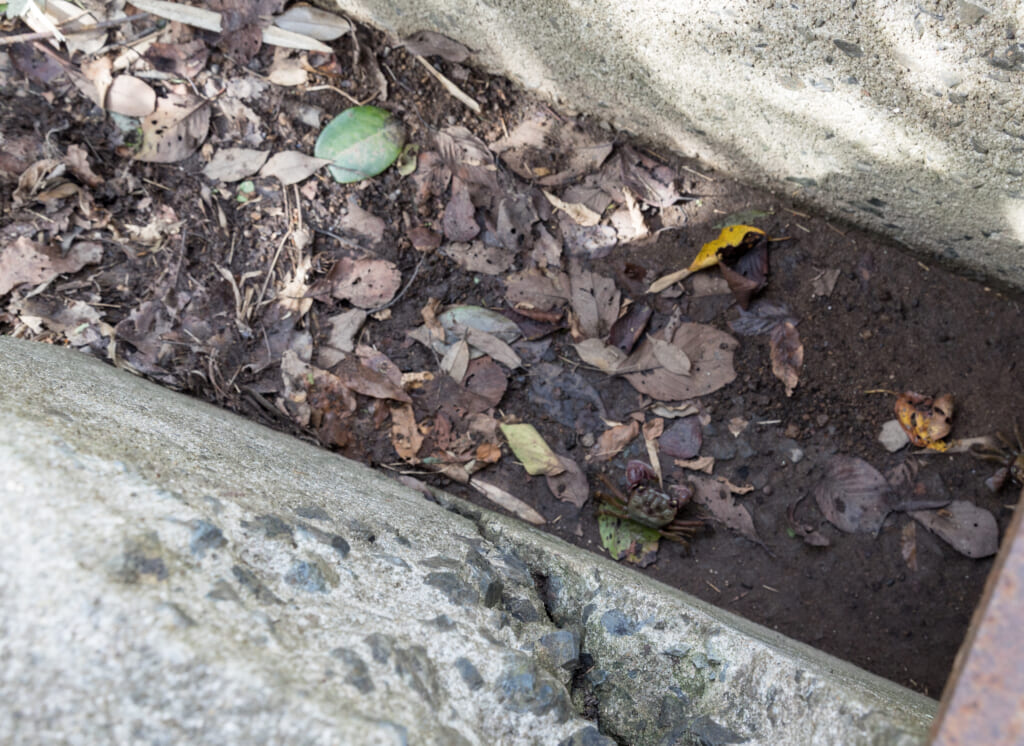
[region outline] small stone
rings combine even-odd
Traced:
[[[190,540],[190,551],[201,559],[207,551],[217,549],[225,545],[227,541],[218,527],[204,520],[197,520],[193,522],[193,531]]]
[[[804,451],[795,440],[787,438],[780,441],[776,448],[776,452],[783,456],[793,464],[799,463],[804,457]]]
[[[328,585],[322,572],[316,564],[304,561],[299,561],[294,563],[284,579],[286,583],[306,591],[323,593],[328,591]]]
[[[667,428],[658,442],[660,450],[668,456],[681,459],[691,459],[699,454],[702,444],[702,435],[699,417],[691,416],[677,420]]]
[[[956,9],[959,15],[961,22],[970,26],[974,26],[986,16],[988,15],[990,11],[978,5],[963,0],[959,0],[956,5]]]
[[[554,667],[570,670],[576,666],[579,658],[579,637],[577,633],[571,630],[560,630],[543,636],[538,641],[538,647]]]
[[[603,615],[601,620],[602,624],[607,631],[614,636],[626,636],[634,634],[637,630],[637,625],[635,621],[628,619],[619,609],[613,609],[608,611]]]
[[[484,681],[478,670],[471,661],[464,657],[460,657],[455,660],[455,666],[461,677],[471,691],[475,691],[483,687]]]
[[[424,584],[438,588],[448,599],[451,603],[461,606],[475,605],[479,600],[479,594],[453,572],[431,572],[424,579]]]
[[[864,53],[859,45],[839,39],[833,39],[833,44],[845,54],[851,57],[856,58],[863,57]]]
[[[878,441],[890,452],[895,452],[905,447],[909,442],[909,438],[897,419],[893,419],[885,422],[878,437]]]
[[[529,659],[520,659],[506,669],[498,683],[498,687],[502,693],[505,707],[514,712],[522,713],[529,712],[537,716],[541,716],[549,712],[554,714],[556,722],[563,722],[568,718],[571,711],[571,703],[565,688],[549,673],[538,668],[535,662]]]
[[[736,442],[736,456],[742,460],[746,460],[751,458],[757,454],[757,452],[749,443],[746,438],[739,438]]]
[[[735,441],[729,440],[723,440],[719,439],[711,442],[708,446],[708,451],[711,456],[717,460],[729,460],[735,457],[737,452],[737,446]]]

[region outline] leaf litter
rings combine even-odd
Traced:
[[[44,86],[74,86],[69,97],[128,115],[121,128],[98,129],[88,148],[66,133],[58,136],[64,157],[12,132],[0,167],[17,189],[0,260],[24,266],[5,278],[3,324],[20,335],[69,344],[163,382],[400,471],[427,471],[478,490],[525,520],[544,524],[572,539],[609,528],[588,504],[595,468],[619,471],[626,459],[647,458],[670,485],[692,478],[706,515],[735,533],[779,552],[786,536],[775,531],[786,489],[760,478],[774,441],[786,436],[789,475],[818,474],[830,453],[819,441],[831,426],[845,445],[860,423],[818,399],[822,372],[843,340],[822,339],[818,320],[832,307],[859,307],[855,289],[896,319],[915,314],[913,304],[896,310],[876,288],[886,275],[877,259],[846,244],[813,267],[801,246],[766,238],[790,232],[781,212],[720,202],[719,177],[677,167],[585,122],[536,105],[501,123],[471,119],[439,93],[431,105],[448,114],[426,127],[393,99],[373,35],[339,16],[295,17],[293,29],[313,36],[320,25],[335,37],[329,52],[268,49],[265,22],[237,4],[220,3],[220,37],[204,37],[181,19],[141,56],[118,61],[114,50],[85,65],[65,60],[48,73],[21,50],[12,50],[13,68]],[[964,481],[947,484],[934,460],[911,475],[858,469],[815,490],[836,519],[881,542],[904,510],[919,514],[959,552],[978,558],[994,546],[991,524],[1005,514],[963,512]],[[417,148],[396,167],[348,188],[331,183],[313,148],[323,124],[342,111],[369,102],[399,121]],[[527,480],[498,430],[509,414],[532,426],[545,446],[546,478]],[[470,49],[419,34],[409,45],[482,101],[487,96],[461,62]],[[909,401],[909,430],[931,453],[950,436],[952,410],[939,399]],[[810,502],[799,518],[784,516],[795,537],[839,558],[856,537],[813,522]],[[683,277],[656,291],[650,285],[714,233],[723,230],[711,254],[718,272]],[[655,568],[678,559],[658,543],[635,537],[614,552]],[[896,559],[928,572],[922,545],[932,534],[903,529]],[[233,70],[214,77],[207,66],[227,49],[281,86]],[[855,452],[880,465],[890,456],[868,436]],[[197,190],[180,179],[187,170],[201,185],[191,206],[174,197]],[[714,556],[720,537],[696,540],[693,553]],[[404,75],[401,48],[388,55],[388,74]],[[720,477],[758,486],[744,499]],[[315,237],[302,247],[281,237],[303,230]],[[248,179],[244,202],[224,181]],[[147,76],[150,69],[172,72],[187,84]],[[317,95],[295,85],[332,85]],[[933,374],[923,386],[945,390]],[[274,119],[280,101],[290,116]]]

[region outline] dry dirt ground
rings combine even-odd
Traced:
[[[651,460],[642,425],[669,485],[717,477],[751,489],[719,504],[686,506],[679,516],[708,522],[687,546],[663,540],[640,572],[929,695],[939,696],[993,560],[965,556],[899,509],[874,532],[841,532],[824,517],[819,499],[837,478],[834,456],[858,457],[888,477],[885,495],[908,488],[924,500],[973,502],[1006,528],[1020,489],[1009,482],[996,492],[984,483],[998,467],[967,454],[883,448],[877,436],[893,415],[895,396],[870,390],[954,395],[953,439],[1010,431],[1024,406],[1021,295],[952,273],[856,228],[809,213],[798,192],[773,194],[752,189],[696,162],[655,150],[587,119],[554,111],[504,80],[426,51],[433,66],[482,106],[473,114],[396,41],[361,27],[331,43],[336,55],[284,55],[265,45],[247,64],[237,45],[145,16],[109,32],[116,49],[153,31],[159,41],[202,50],[166,76],[144,78],[159,95],[191,96],[211,114],[192,155],[167,163],[133,160],[139,134],[82,93],[83,55],[30,42],[0,50],[2,160],[0,177],[0,332],[80,349],[159,382],[368,463],[447,489],[485,507],[502,510],[464,478],[500,486],[541,515],[545,531],[605,555],[597,517],[599,473],[625,491],[627,460]],[[733,337],[735,379],[690,401],[690,416],[583,360],[574,345],[595,334],[578,297],[521,307],[536,318],[511,315],[522,334],[510,345],[520,364],[499,347],[462,373],[457,362],[407,335],[450,306],[471,305],[508,313],[516,278],[541,275],[622,293],[615,302],[585,287],[582,298],[615,315],[646,303],[652,312],[645,334],[659,335],[668,324],[703,324]],[[355,99],[392,111],[420,150],[415,172],[403,176],[395,167],[358,184],[338,185],[324,168],[291,187],[270,176],[226,183],[203,172],[218,151],[233,147],[311,153],[320,128]],[[658,294],[644,296],[650,281],[687,264],[724,224],[738,220],[766,231],[771,266],[751,335],[733,330],[742,313],[714,267]],[[544,475],[528,476],[496,427],[497,421],[528,423],[587,479],[575,501],[556,499]],[[804,354],[792,396],[772,369],[771,312],[785,306]],[[518,125],[543,121],[555,134],[533,144],[530,179],[493,151]],[[598,226],[580,226],[544,199],[541,190],[597,205]],[[627,195],[593,178],[616,157],[620,182],[631,186],[637,207],[610,220]],[[306,61],[303,85],[274,85],[266,78],[287,59]],[[475,230],[482,264],[469,264],[450,239]],[[694,451],[715,458],[709,478],[678,465]],[[575,168],[578,151],[598,143],[607,150],[604,162]],[[140,74],[161,67],[150,53],[127,69]],[[352,323],[356,352],[338,334],[343,318]],[[614,427],[633,436],[609,447]],[[351,289],[361,282],[371,286],[369,300]],[[378,289],[380,268],[395,286]],[[454,193],[471,185],[469,203]]]

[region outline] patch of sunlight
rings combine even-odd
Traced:
[[[1003,213],[1009,228],[1016,240],[1024,242],[1024,201],[1016,199],[1006,199],[1003,205]]]

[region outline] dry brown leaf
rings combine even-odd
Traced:
[[[207,137],[211,113],[208,102],[176,96],[158,99],[156,111],[141,120],[143,143],[134,157],[137,161],[168,163],[180,161],[192,155]]]
[[[784,383],[787,398],[792,395],[799,381],[799,375],[803,361],[804,349],[795,326],[791,322],[787,321],[778,325],[773,329],[770,339],[770,354],[773,375]]]
[[[764,547],[763,542],[757,532],[751,515],[746,506],[738,504],[733,496],[733,490],[728,483],[709,477],[695,476],[690,478],[695,490],[694,502],[705,507],[714,518],[732,530]]]
[[[685,352],[675,345],[653,336],[648,336],[654,358],[667,372],[681,376],[689,376],[691,372],[691,362]]]
[[[392,404],[390,408],[392,424],[391,429],[391,438],[393,446],[399,457],[410,463],[420,463],[417,454],[423,444],[423,437],[419,432],[411,403],[398,405]]]
[[[562,473],[555,475],[550,475],[546,477],[548,488],[557,499],[571,503],[577,507],[582,507],[589,498],[589,484],[583,471],[575,461],[567,457],[558,455],[559,460],[564,469]]]
[[[388,399],[411,404],[411,398],[399,385],[395,383],[385,374],[374,370],[352,357],[346,357],[335,366],[334,373],[339,380],[348,388],[357,393],[377,399]]]
[[[74,243],[66,255],[62,255],[60,248],[37,243],[24,236],[20,236],[0,251],[0,298],[18,285],[28,283],[35,285],[52,279],[61,274],[77,272],[86,265],[99,263],[102,258],[102,247],[99,243],[84,241]]]
[[[459,340],[451,345],[440,362],[440,368],[457,382],[461,383],[466,373],[470,360],[470,352],[468,343],[464,340]]]
[[[263,151],[247,148],[222,148],[215,153],[213,159],[203,168],[203,174],[209,179],[228,183],[235,182],[257,173],[266,161],[269,155],[269,151]]]
[[[608,336],[608,343],[615,346],[627,355],[632,352],[640,338],[643,336],[653,312],[652,308],[644,301],[630,303],[624,313],[622,313],[612,326]]]
[[[349,195],[347,202],[347,211],[338,219],[338,225],[347,232],[354,234],[370,242],[371,245],[379,244],[383,239],[386,226],[384,220],[361,207],[355,195]]]
[[[613,458],[625,448],[640,433],[640,426],[638,422],[632,421],[626,424],[615,425],[601,434],[591,456],[596,460],[601,461],[607,461]]]
[[[522,364],[522,360],[509,344],[493,334],[470,327],[465,327],[462,333],[469,345],[512,369],[519,368]]]
[[[617,347],[606,344],[599,339],[594,338],[584,340],[574,345],[578,355],[583,362],[596,367],[607,374],[612,375],[627,371],[625,367],[628,356]]]
[[[628,188],[623,188],[625,199],[623,206],[614,211],[609,218],[612,227],[616,230],[619,243],[627,243],[636,241],[647,236],[649,232],[638,204],[632,193]]]
[[[157,104],[157,98],[156,93],[150,85],[141,79],[128,75],[119,75],[113,79],[107,91],[104,108],[108,111],[130,117],[139,118],[148,116],[155,111]]]
[[[94,188],[102,184],[104,180],[92,170],[88,157],[88,151],[82,146],[73,144],[68,146],[64,161],[70,170],[84,183],[90,187]]]
[[[331,161],[327,159],[316,158],[297,151],[284,151],[271,156],[259,171],[259,176],[264,178],[275,177],[285,186],[303,181]]]
[[[664,420],[657,417],[643,424],[642,429],[646,449],[651,466],[658,481],[659,485],[663,483],[663,476],[660,463],[660,459],[658,455],[658,440],[662,435],[664,431]]]
[[[366,259],[352,260],[344,256],[332,269],[327,278],[330,283],[332,296],[342,300],[348,300],[355,306],[365,309],[373,309],[390,301],[398,291],[401,285],[401,274],[393,263],[382,259]]]
[[[683,323],[674,333],[671,343],[687,355],[691,364],[690,376],[683,376],[672,373],[659,365],[641,372],[626,374],[626,379],[638,391],[660,401],[671,401],[693,399],[719,389],[734,380],[736,375],[733,365],[733,352],[738,343],[733,337],[708,325],[689,323]],[[638,365],[647,360],[654,361],[653,348],[649,340],[644,339],[630,358],[629,363]]]
[[[514,173],[529,181],[537,181],[541,186],[557,187],[573,181],[583,175],[598,169],[612,151],[612,143],[593,140],[573,123],[566,123],[552,115],[549,110],[539,109],[526,118],[505,137],[493,144],[493,149]],[[548,165],[554,162],[564,164],[561,171],[553,174]]]
[[[621,295],[614,280],[574,266],[570,274],[571,302],[576,320],[576,329],[582,338],[605,338],[619,315]]]
[[[835,455],[828,460],[824,477],[814,489],[815,500],[827,520],[841,530],[848,533],[860,532],[877,534],[886,518],[892,510],[895,498],[892,489],[882,474],[862,459],[843,455]]]
[[[934,534],[948,543],[958,552],[970,558],[983,558],[995,554],[999,547],[999,532],[997,523],[992,513],[970,502],[962,500],[956,500],[937,510],[912,511],[907,513]]]
[[[457,242],[448,243],[442,247],[441,251],[466,271],[490,275],[499,275],[510,269],[514,262],[514,254],[501,247],[486,246],[482,241],[476,240],[469,243]]]
[[[496,463],[501,459],[502,455],[501,446],[495,443],[487,442],[479,445],[476,450],[474,456],[475,460],[482,463]]]
[[[548,311],[562,306],[571,297],[570,276],[558,270],[542,270],[535,267],[509,275],[506,279],[506,300],[511,306],[518,308],[523,306],[543,311]]]
[[[330,333],[325,343],[318,348],[319,361],[323,367],[330,368],[355,349],[355,340],[367,318],[367,313],[361,309],[354,308],[328,317],[326,321],[330,329]]]
[[[475,488],[488,499],[522,519],[534,525],[542,525],[546,523],[546,519],[533,508],[507,491],[495,485],[474,478],[467,481],[469,485]]]
[[[468,242],[475,238],[480,232],[480,227],[475,218],[475,208],[472,201],[469,188],[462,179],[453,176],[451,196],[445,208],[442,223],[444,234],[449,241],[458,242]]]
[[[841,272],[838,268],[834,268],[820,271],[811,281],[812,297],[826,297],[830,296],[834,289]]]
[[[498,406],[505,394],[508,384],[508,380],[503,370],[494,361],[487,357],[481,357],[470,362],[464,377],[462,383],[468,391],[484,400],[489,406],[494,407]],[[497,423],[493,418],[485,415],[479,415],[479,421],[483,422],[496,431]],[[495,434],[484,434],[489,438],[496,437]]]
[[[385,354],[375,347],[368,345],[358,344],[355,349],[356,355],[363,365],[386,378],[395,386],[404,390],[402,383],[402,372],[394,362]]]
[[[712,474],[715,463],[714,457],[708,456],[704,456],[689,460],[681,459],[674,459],[674,465],[690,470],[702,472],[708,474]]]
[[[597,213],[589,208],[585,205],[578,203],[569,203],[564,201],[555,195],[545,189],[543,193],[548,200],[555,208],[564,212],[575,222],[579,225],[587,227],[595,226],[600,222],[601,216]]]

